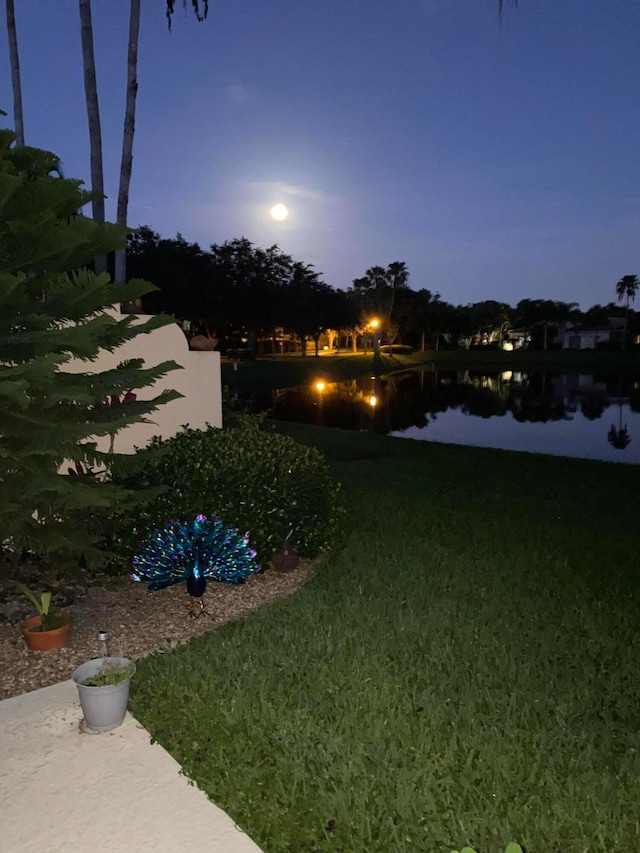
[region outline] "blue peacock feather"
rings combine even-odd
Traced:
[[[142,543],[140,553],[133,558],[134,569],[130,576],[135,581],[148,581],[148,590],[159,590],[186,580],[187,590],[192,597],[202,597],[209,579],[230,584],[242,584],[247,576],[260,570],[255,551],[249,545],[248,536],[239,534],[236,528],[225,524],[218,517],[211,520],[199,514],[193,522],[183,520],[167,522],[163,528],[154,530],[150,537]]]

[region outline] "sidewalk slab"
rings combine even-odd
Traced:
[[[81,713],[76,685],[71,680],[0,702],[0,849],[9,853],[124,853],[261,853],[259,848],[230,818],[180,773],[180,765],[158,744],[151,744],[148,732],[128,713],[122,726],[105,734],[89,734],[80,732]]]

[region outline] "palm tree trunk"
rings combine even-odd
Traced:
[[[101,130],[97,88],[90,0],[79,0],[79,8],[81,27],[81,37],[83,57],[84,81],[90,142],[90,157],[91,189],[94,196],[92,200],[92,211],[93,219],[98,222],[105,222],[104,187]],[[96,274],[107,271],[106,257],[102,256],[94,260]]]
[[[13,96],[14,124],[15,124],[16,142],[17,146],[24,146],[24,125],[22,103],[21,82],[16,25],[15,21],[14,4],[14,0],[6,0],[6,8],[7,30],[9,47]]]
[[[137,78],[137,66],[141,0],[131,0],[127,68],[127,89],[120,177],[117,210],[117,224],[127,226],[129,191],[132,170],[136,99],[138,87]],[[115,280],[119,282],[126,282],[126,248],[115,251]]]

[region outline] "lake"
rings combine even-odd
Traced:
[[[594,374],[486,373],[467,371],[443,371],[425,368],[379,377],[368,377],[341,382],[323,382],[247,396],[243,399],[252,411],[268,411],[269,416],[282,420],[377,432],[415,439],[640,464],[640,377],[599,376]]]

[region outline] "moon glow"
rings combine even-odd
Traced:
[[[282,203],[278,203],[271,206],[270,213],[272,218],[278,221],[283,221],[288,218],[289,214],[288,208]]]

